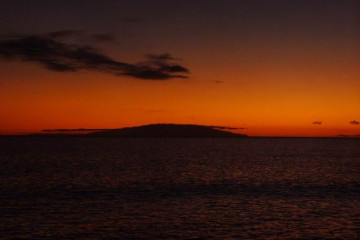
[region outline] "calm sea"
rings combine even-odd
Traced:
[[[360,139],[273,138],[225,139],[141,139],[56,137],[0,137],[0,239],[360,239]]]

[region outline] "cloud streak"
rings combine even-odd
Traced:
[[[360,122],[354,120],[349,122],[349,123],[353,125],[359,125],[360,123]]]
[[[322,121],[313,121],[315,122],[311,122],[316,125],[321,125],[322,123]]]
[[[76,129],[45,129],[41,131],[44,132],[82,132],[97,131],[112,130],[114,129],[89,129],[83,128],[80,128]]]
[[[78,33],[74,31],[60,31],[41,36],[18,36],[0,40],[0,58],[8,61],[13,60],[28,62],[33,62],[39,64],[48,70],[60,72],[76,72],[82,70],[87,70],[107,73],[118,76],[127,76],[139,79],[150,80],[167,80],[177,78],[187,78],[189,70],[183,66],[174,63],[177,59],[168,54],[154,55],[153,54],[147,55],[145,61],[140,62],[133,64],[116,60],[102,53],[96,49],[90,46],[75,44],[62,43],[58,39],[62,37],[66,37]],[[97,40],[103,41],[110,40],[111,36],[101,35],[97,35]]]
[[[215,129],[226,130],[242,130],[246,128],[241,128],[243,127],[239,128],[234,127],[222,126],[208,126]]]

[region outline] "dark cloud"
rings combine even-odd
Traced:
[[[115,35],[107,33],[103,34],[94,34],[90,36],[96,41],[99,42],[112,42],[116,40]]]
[[[68,37],[76,35],[79,35],[83,33],[81,31],[71,30],[64,30],[62,31],[56,31],[48,33],[47,36],[51,38],[59,38]]]
[[[166,53],[164,54],[157,55],[153,54],[147,54],[146,56],[150,61],[155,62],[162,63],[160,62],[171,60],[180,60],[182,59],[172,57],[170,54]]]
[[[217,80],[215,81],[214,82],[218,84],[223,83],[223,81]]]
[[[349,123],[353,125],[359,125],[360,123],[360,122],[354,120],[349,122]]]
[[[75,72],[81,70],[88,70],[108,73],[119,76],[128,76],[140,79],[157,80],[166,80],[174,78],[187,78],[185,74],[190,73],[188,69],[180,65],[172,63],[177,59],[168,54],[155,55],[151,54],[147,55],[145,61],[133,64],[115,60],[92,47],[83,45],[69,44],[60,42],[55,38],[72,34],[67,31],[55,32],[42,36],[28,36],[16,37],[0,40],[0,58],[7,60],[16,60],[28,62],[35,62],[52,71],[65,72]],[[52,35],[57,37],[49,37]]]
[[[321,125],[322,123],[322,121],[313,121],[315,122],[311,122],[316,125]]]

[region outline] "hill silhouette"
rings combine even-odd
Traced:
[[[86,134],[89,136],[124,137],[173,137],[196,138],[236,138],[247,137],[247,135],[234,133],[217,129],[212,126],[195,125],[173,124],[149,124],[151,125],[146,125],[134,127],[129,127],[117,129],[104,130]]]

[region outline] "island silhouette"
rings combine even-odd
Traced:
[[[116,129],[95,129],[91,132],[92,129],[65,129],[43,130],[44,133],[34,135],[50,136],[59,136],[57,135],[66,136],[77,136],[100,137],[129,137],[160,138],[164,137],[165,138],[169,137],[170,138],[236,138],[249,137],[244,134],[240,134],[227,131],[223,129],[233,129],[235,128],[230,128],[218,126],[211,126],[188,124],[166,124],[160,123],[158,124],[151,124],[139,126],[132,127],[128,127]],[[77,133],[82,131],[88,131],[88,133]]]

